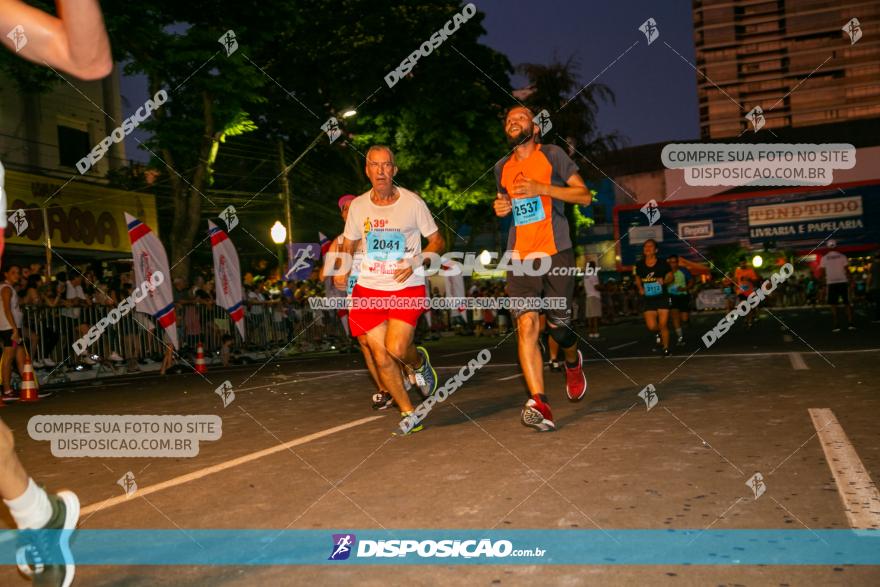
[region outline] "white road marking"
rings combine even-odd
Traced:
[[[212,474],[245,464],[276,453],[340,432],[383,418],[383,416],[370,416],[327,429],[258,451],[251,453],[182,475],[157,484],[141,487],[131,496],[122,495],[89,505],[82,508],[81,515],[85,516],[94,512],[127,502],[132,501],[131,497],[136,497],[144,496],[202,478]]]
[[[793,370],[808,370],[809,368],[806,364],[801,354],[796,352],[792,352],[788,354]]]
[[[519,373],[514,375],[502,378],[496,379],[499,381],[505,381],[521,377],[524,375],[522,373]]]
[[[640,341],[632,341],[618,345],[610,347],[609,346],[609,350],[616,350],[630,346],[638,343]]]
[[[857,529],[880,529],[880,493],[831,409],[808,409],[844,506],[847,517],[852,528]]]

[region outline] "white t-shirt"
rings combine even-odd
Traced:
[[[15,290],[10,284],[4,282],[0,284],[0,293],[4,289],[8,288],[11,292],[10,303],[10,308],[16,328],[22,328],[23,314],[20,308],[18,296]],[[5,311],[0,306],[0,330],[13,330],[13,325],[8,322]]]
[[[77,299],[85,300],[86,298],[84,291],[81,285],[74,286],[70,281],[66,281],[66,291],[65,296],[66,300]],[[81,309],[78,307],[66,307],[61,309],[61,314],[66,317],[73,319],[80,319]]]
[[[824,255],[819,266],[825,270],[827,284],[842,283],[848,283],[848,277],[847,273],[848,259],[844,254],[832,250]]]
[[[253,302],[261,302],[266,301],[262,293],[251,290],[247,293],[247,297],[248,301]],[[264,306],[261,304],[256,304],[248,306],[249,313],[252,315],[264,315]]]
[[[597,275],[594,274],[590,275],[586,275],[584,278],[584,285],[587,298],[593,297],[601,298],[601,293],[595,288],[599,283],[599,279]]]
[[[400,261],[421,255],[421,239],[437,232],[437,225],[423,200],[414,193],[403,188],[396,188],[400,196],[392,205],[378,206],[371,201],[371,190],[364,193],[351,202],[344,232],[344,237],[352,241],[364,240],[364,257],[360,264],[360,271],[356,284],[366,288],[385,291],[397,291],[405,288],[424,285],[424,277],[413,273],[403,284],[394,280],[394,273],[401,265]]]

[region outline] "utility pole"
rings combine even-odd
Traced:
[[[290,244],[292,246],[292,220],[290,198],[290,190],[288,176],[289,169],[285,162],[284,145],[282,140],[278,139],[277,144],[279,161],[280,179],[282,191],[281,196],[282,197],[285,211],[285,217],[288,249],[285,258],[289,257]]]

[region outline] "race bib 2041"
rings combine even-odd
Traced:
[[[369,259],[375,261],[398,261],[404,257],[406,240],[405,235],[401,232],[389,231],[371,230],[367,236],[367,241],[366,252]]]

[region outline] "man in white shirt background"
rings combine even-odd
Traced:
[[[856,330],[853,324],[853,312],[851,303],[849,299],[849,285],[848,258],[843,254],[836,250],[836,241],[830,239],[827,244],[828,250],[820,262],[820,273],[826,284],[827,300],[831,308],[833,323],[833,332],[840,332],[837,311],[837,306],[842,303],[846,308],[848,323],[848,330]]]

